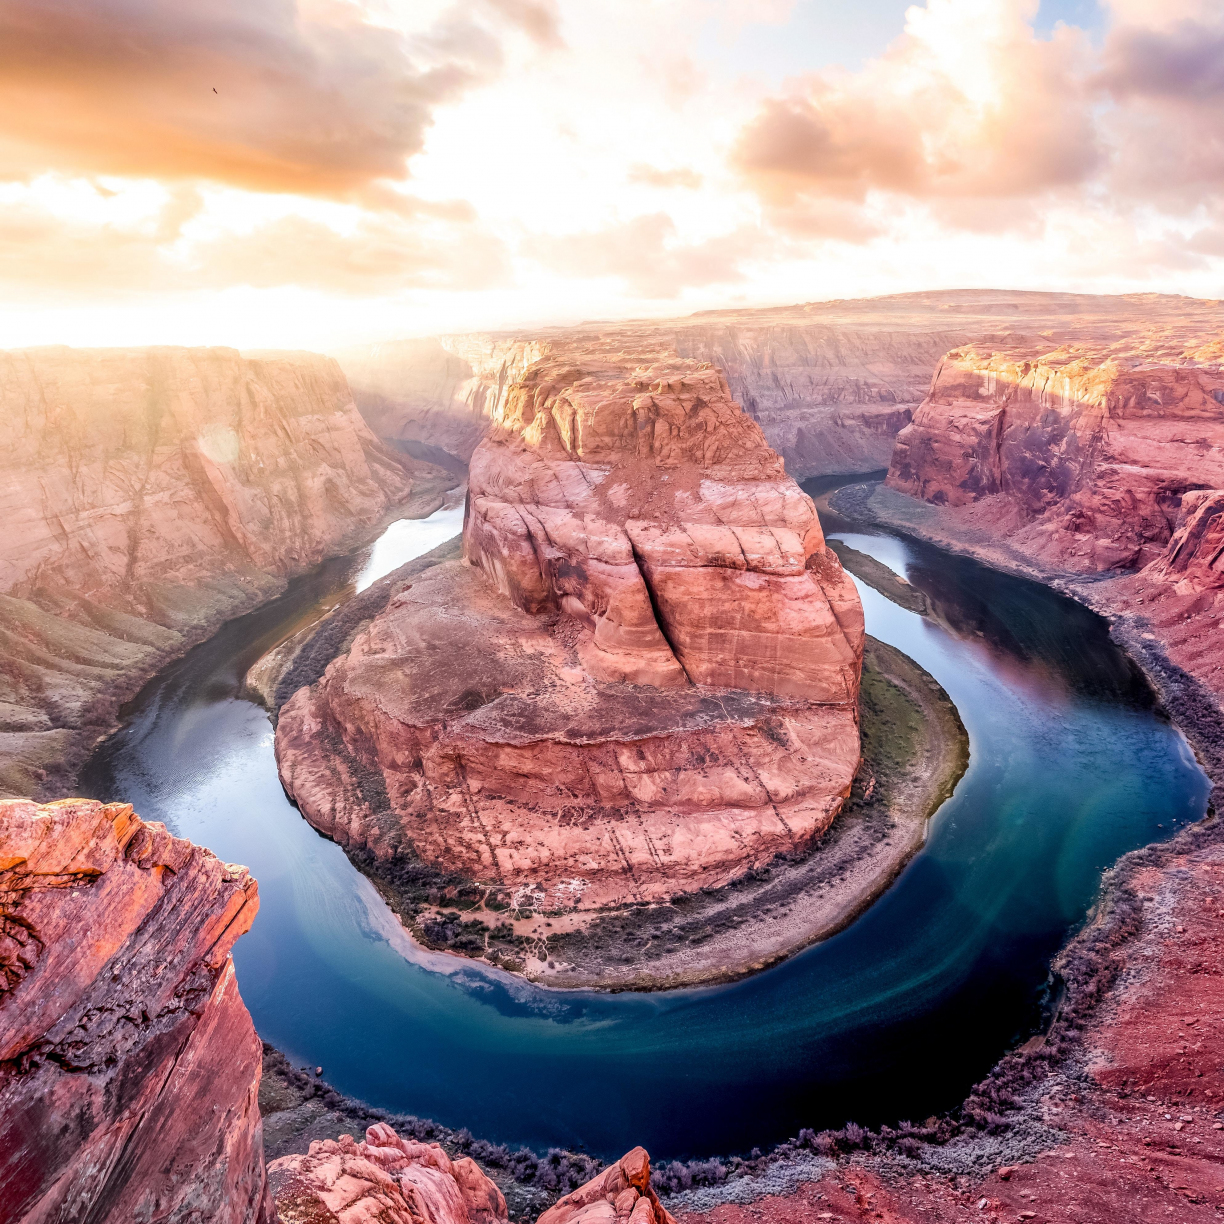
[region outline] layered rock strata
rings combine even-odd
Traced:
[[[439,1144],[401,1139],[389,1124],[379,1123],[367,1128],[365,1140],[359,1143],[346,1133],[337,1140],[317,1140],[311,1143],[307,1154],[282,1157],[269,1164],[268,1175],[280,1224],[405,1224],[506,1224],[508,1217],[505,1198],[470,1157],[451,1159]]]
[[[552,352],[580,346],[626,352],[654,351],[713,363],[724,371],[732,391],[798,479],[821,474],[867,472],[887,467],[895,437],[922,400],[941,356],[951,348],[989,339],[1036,341],[1049,347],[1066,338],[1149,334],[1160,329],[1218,331],[1224,319],[1219,303],[1157,295],[1106,296],[974,290],[906,294],[870,299],[830,301],[770,309],[710,311],[674,320],[629,321],[496,334],[456,335],[364,347],[340,354],[361,411],[378,436],[415,448],[438,447],[466,462],[504,405],[508,391],[531,364]]]
[[[0,1215],[10,1221],[87,1221],[92,1224],[208,1219],[223,1224],[259,1224],[272,1218],[265,1180],[258,1096],[262,1050],[237,987],[229,949],[250,926],[258,906],[256,882],[246,872],[134,815],[129,805],[69,799],[42,806],[27,800],[0,800]]]
[[[1224,487],[1224,347],[1217,343],[1178,354],[1152,353],[1124,341],[1111,346],[1065,345],[1053,350],[965,348],[948,353],[935,372],[928,397],[896,441],[888,484],[915,497],[951,507],[980,506],[975,523],[993,522],[1015,547],[1051,569],[1094,572],[1139,568],[1161,558],[1173,535],[1185,492]]]
[[[275,741],[282,780],[311,823],[347,847],[371,849],[379,858],[410,856],[500,889],[515,908],[593,909],[720,885],[783,852],[800,851],[829,826],[850,787],[859,757],[857,700],[864,628],[857,592],[824,542],[814,510],[709,365],[675,360],[624,365],[575,353],[537,363],[507,397],[497,428],[473,456],[464,562],[447,562],[399,585],[386,606],[315,685],[299,690],[282,708]]]
[[[927,503],[921,514],[883,496],[872,502],[875,514],[941,543],[969,550],[982,558],[1056,583],[1113,620],[1117,631],[1140,656],[1154,642],[1174,665],[1224,702],[1224,551],[1224,349],[1216,337],[1203,340],[1184,335],[1102,345],[1065,345],[1053,351],[961,349],[947,355],[933,379],[930,395],[898,439],[887,486]]]
[[[373,436],[356,411],[343,375],[334,361],[306,353],[255,361],[228,349],[79,350],[47,348],[0,353],[0,513],[7,527],[0,549],[0,793],[63,793],[72,759],[109,726],[114,707],[160,664],[224,619],[280,591],[287,577],[357,543],[397,505],[420,514],[437,502],[443,474],[395,455]]]

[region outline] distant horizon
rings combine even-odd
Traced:
[[[262,354],[289,354],[297,352],[336,357],[364,348],[465,335],[516,336],[555,332],[579,331],[586,328],[660,324],[733,314],[749,315],[802,310],[810,307],[940,296],[952,297],[961,294],[1029,295],[1036,297],[1065,297],[1113,299],[1160,298],[1224,306],[1224,299],[1160,291],[1140,291],[1109,293],[1080,292],[1072,290],[1013,288],[1004,289],[973,286],[902,291],[895,293],[852,296],[753,306],[714,307],[681,314],[642,315],[617,318],[586,319],[571,323],[540,323],[501,328],[482,328],[389,335],[340,345],[313,348],[301,345],[254,345],[180,341],[134,342],[110,344],[70,343],[60,341],[2,346],[0,352],[15,352],[62,348],[72,350],[231,349],[246,357],[257,358]]]

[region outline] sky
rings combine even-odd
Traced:
[[[1224,4],[1217,0],[615,0],[0,0],[0,346],[176,343],[323,349],[399,337],[780,304],[936,288],[985,287],[1224,295]]]

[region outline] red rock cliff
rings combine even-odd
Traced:
[[[935,373],[927,399],[898,439],[887,482],[896,489],[938,504],[954,507],[989,501],[977,519],[990,518],[1017,548],[1053,569],[1088,571],[1138,568],[1161,557],[1176,527],[1183,493],[1224,486],[1224,353],[1217,344],[1180,353],[1151,353],[1125,340],[1112,345],[1068,344],[1052,350],[966,348],[948,354]]]
[[[90,1224],[207,1220],[214,1224],[259,1224],[270,1219],[257,1097],[262,1051],[235,981],[230,948],[252,922],[258,905],[256,884],[244,868],[222,863],[208,852],[139,819],[128,806],[70,799],[42,806],[26,800],[0,801],[0,1217],[7,1221],[81,1221]]]
[[[0,793],[36,793],[63,784],[62,760],[105,725],[112,699],[208,628],[279,590],[286,577],[344,549],[413,493],[409,470],[375,438],[356,412],[343,375],[333,360],[306,354],[254,361],[228,349],[79,350],[48,348],[0,354],[0,514],[6,526],[0,549]]]
[[[577,350],[539,362],[509,394],[495,430],[474,455],[464,563],[448,562],[396,587],[387,606],[315,686],[299,691],[281,710],[276,743],[282,780],[309,820],[343,845],[368,848],[384,858],[412,852],[433,865],[496,884],[547,908],[597,908],[720,885],[781,852],[804,848],[830,824],[847,792],[859,759],[857,696],[864,626],[857,593],[824,542],[814,510],[710,366],[676,359],[626,364]]]

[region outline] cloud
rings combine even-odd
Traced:
[[[671,217],[665,213],[648,214],[600,230],[557,237],[536,237],[524,244],[524,252],[557,273],[579,277],[617,277],[633,292],[647,299],[674,298],[688,288],[738,283],[747,279],[741,265],[761,252],[766,236],[758,229],[749,226],[699,242],[677,241],[677,229]]]
[[[0,175],[25,178],[50,170],[183,180],[208,180],[253,190],[353,199],[378,180],[403,178],[408,158],[420,150],[435,107],[494,74],[500,63],[500,46],[489,33],[454,17],[413,39],[367,23],[358,9],[344,3],[316,4],[306,13],[291,0],[8,0],[0,6],[0,107],[5,117],[0,140]],[[547,5],[505,0],[496,7],[514,10],[547,37]]]
[[[703,180],[701,175],[690,167],[677,167],[669,169],[661,169],[645,163],[637,163],[629,167],[627,175],[628,182],[665,189],[680,188],[695,190],[701,187]]]
[[[1224,184],[1224,12],[1218,10],[1172,20],[1164,14],[1147,23],[1137,13],[1113,28],[1105,42],[1098,82],[1112,104],[1107,119],[1117,151],[1111,183],[1113,190],[1132,202],[1152,205],[1166,211],[1188,211],[1213,202],[1217,207]]]
[[[926,9],[910,8],[904,35],[859,72],[832,71],[807,77],[791,95],[767,99],[754,119],[740,132],[731,163],[768,205],[785,208],[806,197],[862,201],[874,190],[925,199],[1002,199],[1031,196],[1084,182],[1101,163],[1102,152],[1087,103],[1090,88],[1082,67],[1090,48],[1082,32],[1061,26],[1048,41],[1033,35],[1036,0],[929,0]]]
[[[406,289],[481,290],[505,283],[509,275],[507,251],[501,241],[476,227],[437,219],[404,220],[398,217],[363,214],[351,232],[341,233],[317,221],[291,214],[262,224],[245,233],[218,233],[195,239],[182,236],[183,223],[197,213],[202,203],[191,189],[172,193],[159,215],[143,225],[87,224],[66,220],[29,205],[6,208],[0,218],[0,284],[35,298],[98,297],[248,286],[263,289],[291,286],[322,290],[339,296],[386,295]]]
[[[1038,242],[1057,209],[1126,217],[1135,236],[1143,230],[1145,209],[1174,217],[1221,212],[1224,187],[1224,13],[1217,0],[1110,0],[1111,25],[1100,48],[1077,29],[1060,24],[1048,39],[1034,34],[1037,0],[931,0],[908,10],[904,34],[860,71],[829,70],[803,78],[788,92],[768,97],[739,133],[731,154],[732,167],[763,204],[768,220],[783,232],[864,241],[877,235],[890,199],[915,202],[951,232],[1006,233]],[[1181,256],[1186,247],[1171,241],[1155,247]]]
[[[542,47],[553,49],[562,47],[564,43],[560,31],[560,16],[555,0],[484,0],[488,7],[524,32]]]
[[[1161,29],[1124,25],[1112,33],[1106,44],[1101,82],[1117,99],[1153,98],[1194,102],[1218,102],[1224,95],[1224,25],[1218,20],[1212,24],[1185,19],[1171,28]]]

